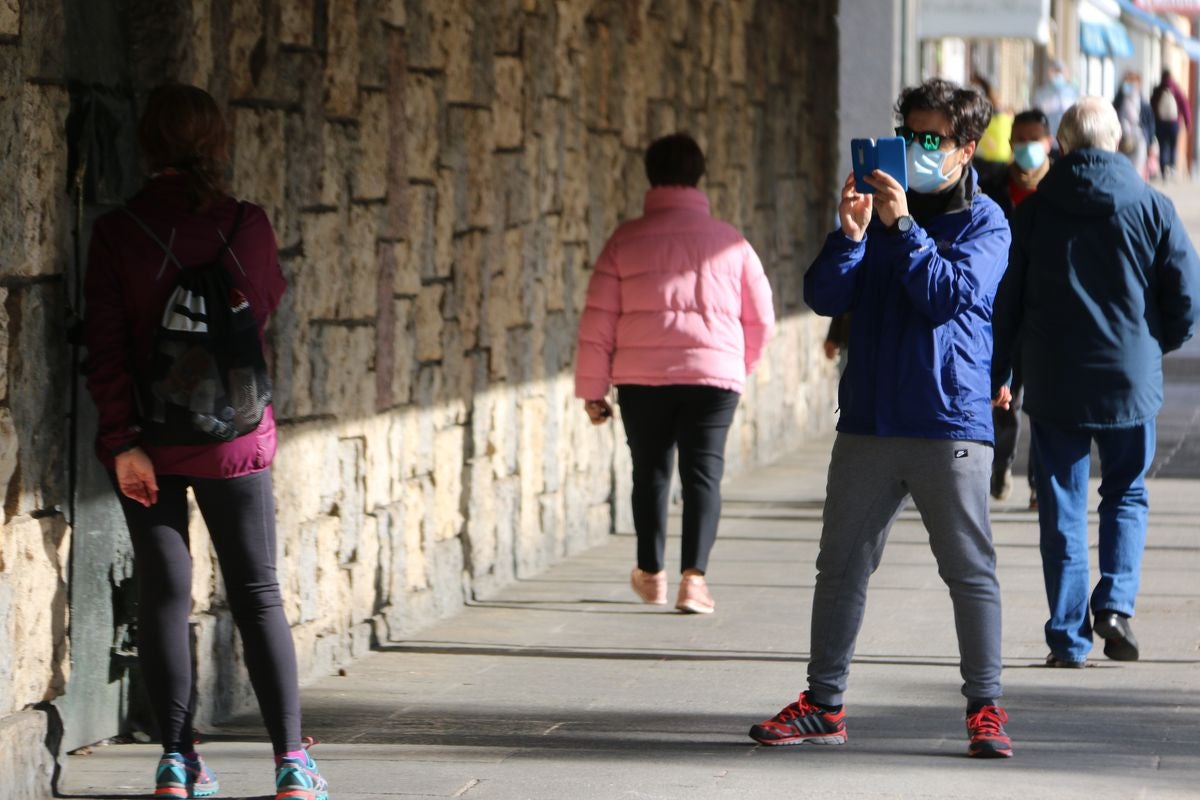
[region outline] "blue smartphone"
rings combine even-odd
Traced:
[[[875,139],[859,138],[851,139],[851,151],[856,190],[860,193],[874,193],[875,189],[865,182],[864,178],[877,168],[893,177],[907,192],[907,170],[906,147],[903,138],[896,136]]]

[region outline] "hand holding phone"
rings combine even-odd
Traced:
[[[878,169],[893,177],[903,189],[907,190],[907,169],[906,146],[903,138],[896,136],[875,139],[859,138],[851,139],[851,152],[855,181],[855,191],[864,194],[875,193],[875,188],[865,181],[866,176]]]
[[[845,179],[838,208],[838,213],[843,233],[855,242],[861,241],[872,218],[873,202],[873,195],[860,193],[856,189],[856,181],[854,173],[850,172]]]

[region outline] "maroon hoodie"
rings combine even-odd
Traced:
[[[1158,100],[1162,92],[1170,91],[1175,98],[1178,111],[1178,120],[1190,131],[1192,127],[1191,107],[1187,97],[1173,77],[1168,75],[1152,92],[1150,103],[1152,109],[1158,109]]]
[[[161,248],[125,213],[119,210],[102,215],[94,225],[84,286],[86,307],[87,385],[100,413],[95,451],[105,467],[112,471],[114,453],[139,443],[140,431],[134,395],[135,375],[147,367],[166,301],[175,285],[178,269]],[[190,211],[185,178],[175,173],[154,176],[128,205],[172,251],[185,267],[209,264],[222,248],[221,233],[229,235],[236,211],[236,200],[226,199],[201,212]],[[188,446],[155,446],[141,443],[159,474],[209,478],[228,478],[263,470],[271,464],[277,444],[272,408],[268,407],[257,430],[230,442]],[[243,218],[232,243],[232,254],[223,259],[237,287],[248,297],[261,333],[287,287],[278,262],[276,240],[269,219],[260,207],[244,202]]]

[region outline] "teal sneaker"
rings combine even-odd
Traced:
[[[190,798],[203,798],[215,795],[219,790],[219,783],[216,776],[199,756],[194,760],[187,759],[181,753],[168,753],[163,755],[156,770],[156,786],[154,794],[155,798],[176,798],[183,800]]]
[[[306,750],[310,744],[306,742],[302,758],[282,758],[276,769],[276,793],[275,800],[328,800],[328,784],[320,774],[316,763]]]

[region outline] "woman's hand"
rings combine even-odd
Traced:
[[[584,406],[585,411],[588,415],[593,425],[600,425],[604,423],[612,417],[613,412],[611,407],[607,400],[602,398],[598,400],[591,400],[585,401]]]
[[[149,457],[142,448],[138,447],[119,454],[115,457],[115,466],[118,486],[124,495],[147,508],[157,502],[158,488],[154,468]]]
[[[872,194],[861,194],[855,190],[855,175],[851,172],[844,183],[838,210],[843,232],[848,237],[857,242],[861,241],[866,232],[867,227],[872,215],[873,201]]]
[[[992,401],[992,406],[1006,410],[1010,409],[1012,400],[1011,388],[1007,385],[1002,385],[997,391],[995,396]]]

